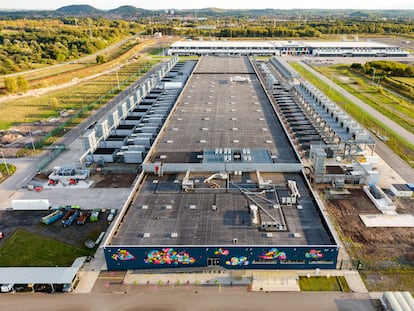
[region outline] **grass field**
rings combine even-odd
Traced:
[[[22,230],[16,230],[12,236],[8,238],[0,249],[0,267],[19,267],[24,266],[28,267],[41,266],[59,266],[61,267],[70,266],[77,257],[90,255],[94,252],[85,248],[85,249],[76,248],[54,240],[49,238],[47,238]]]
[[[137,40],[133,46],[132,43],[126,44],[113,51],[108,57],[110,60],[103,64],[86,63],[80,64],[67,64],[60,67],[53,67],[37,72],[24,74],[29,76],[26,78],[31,81],[31,87],[45,87],[57,85],[97,74],[122,63],[126,65],[117,71],[110,72],[87,82],[78,83],[76,86],[50,92],[45,95],[39,96],[24,97],[9,101],[0,104],[0,130],[8,129],[18,124],[42,120],[58,116],[60,110],[65,109],[72,109],[77,111],[94,102],[92,109],[101,105],[100,99],[107,101],[118,92],[118,84],[122,90],[141,75],[150,69],[151,66],[161,60],[152,60],[145,57],[140,57],[131,61],[140,51],[145,50],[150,52],[154,49],[159,49],[158,43],[154,40],[148,40],[143,44],[138,44]],[[106,94],[104,98],[101,97]]]
[[[392,150],[414,168],[414,146],[413,142],[409,142],[400,137],[396,132],[391,129],[386,127],[377,120],[369,115],[365,111],[355,104],[351,102],[342,94],[329,87],[330,86],[305,69],[298,63],[291,63],[292,66],[306,79],[326,95],[334,102],[337,104],[349,114],[358,122],[362,124],[366,128],[374,132],[380,133],[383,135],[387,136],[388,140],[386,143]]]
[[[325,276],[317,277],[310,277],[300,276],[299,281],[300,291],[333,291],[350,292],[348,284],[343,276],[331,277],[323,277]]]
[[[26,72],[22,72],[18,75],[24,76],[29,83],[29,89],[36,89],[68,82],[75,78],[82,78],[105,70],[114,65],[118,65],[120,61],[126,60],[135,53],[141,50],[141,41],[138,41],[135,36],[126,40],[126,41],[123,45],[115,44],[114,43],[113,48],[108,48],[103,51],[102,54],[105,58],[106,62],[102,64],[96,64],[96,58],[92,55],[86,56],[79,60],[74,60],[68,63],[58,64],[53,66],[49,66],[45,64],[37,64],[38,69],[36,70]],[[4,88],[4,77],[0,77],[0,88]]]
[[[101,76],[93,80],[77,84],[75,86],[51,92],[39,97],[22,98],[0,104],[0,129],[8,129],[17,124],[44,120],[50,117],[57,117],[61,109],[71,109],[76,111],[95,102],[97,108],[102,104],[106,103],[118,90],[118,81],[121,89],[131,83],[150,68],[155,62],[143,60],[126,65],[119,70],[117,74],[112,72]],[[104,98],[100,98],[105,94],[109,95]]]
[[[331,78],[334,82],[378,111],[409,131],[414,133],[414,106],[411,104],[401,97],[395,94],[382,89],[378,89],[377,85],[367,80],[363,77],[355,74],[349,70],[349,65],[338,65],[334,66],[316,66],[313,68],[326,76]]]
[[[0,185],[3,181],[3,180],[7,179],[9,175],[13,175],[16,170],[16,167],[13,165],[6,162],[4,163],[0,163]]]
[[[413,87],[414,87],[414,78],[404,77],[392,77],[393,79],[407,84]]]

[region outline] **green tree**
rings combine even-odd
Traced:
[[[97,64],[101,64],[105,62],[105,57],[102,55],[97,55],[96,58],[96,62]]]
[[[60,103],[59,104],[59,100],[55,97],[52,97],[49,102],[49,103],[52,108],[58,108]]]
[[[6,90],[10,93],[16,93],[18,90],[18,86],[17,81],[15,77],[8,77],[4,79],[4,82]]]
[[[18,76],[17,79],[17,84],[19,91],[26,92],[28,89],[28,83],[27,79],[23,76]]]

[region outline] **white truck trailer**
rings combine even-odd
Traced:
[[[11,203],[11,208],[14,210],[48,210],[51,206],[48,199],[28,199],[24,200],[12,200]]]

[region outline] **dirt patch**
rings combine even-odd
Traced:
[[[3,153],[5,157],[15,157],[19,150],[29,147],[30,149],[32,142],[35,144],[41,141],[48,134],[69,119],[68,117],[60,117],[49,120],[40,121],[29,123],[25,123],[17,125],[12,128],[8,130],[0,131],[0,149]]]
[[[112,174],[106,173],[94,173],[90,175],[90,179],[94,181],[92,185],[93,188],[130,188],[137,175],[136,174],[126,173],[119,174],[111,173]]]
[[[375,265],[383,261],[393,260],[405,262],[410,262],[414,256],[414,228],[366,228],[359,216],[361,214],[380,214],[380,213],[362,190],[351,190],[351,195],[344,195],[342,199],[328,200],[327,208],[330,215],[334,217],[335,221],[339,226],[343,235],[354,249],[358,251],[360,257],[369,263]],[[414,213],[414,205],[412,200],[398,201],[400,211],[407,213]],[[414,264],[413,260],[410,264]]]
[[[359,216],[361,214],[380,214],[380,213],[362,190],[353,189],[349,195],[344,195],[340,198],[326,200],[326,207],[329,213],[334,219],[336,224],[339,226],[343,241],[351,256],[355,261],[361,260],[363,269],[369,270],[388,271],[398,271],[403,266],[407,268],[411,271],[414,266],[414,228],[366,228]],[[410,199],[398,199],[394,198],[399,213],[414,213],[414,200]],[[377,276],[370,276],[370,279],[382,278],[379,271]],[[397,278],[403,280],[402,276]]]

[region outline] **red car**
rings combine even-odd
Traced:
[[[3,237],[3,232],[0,232],[0,239],[4,238]]]

